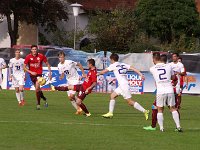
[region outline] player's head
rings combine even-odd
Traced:
[[[20,49],[15,49],[15,58],[20,58],[20,51],[21,53]]]
[[[88,68],[91,69],[91,68],[95,67],[95,60],[93,59],[89,59],[87,62]]]
[[[182,57],[179,56],[178,61],[179,62],[183,63],[182,62]]]
[[[31,51],[32,55],[36,55],[37,53],[37,48],[38,50],[37,45],[32,45],[31,47]]]
[[[58,54],[59,60],[61,63],[64,63],[65,59],[65,53],[62,51],[61,50]]]
[[[110,57],[111,64],[112,63],[117,62],[119,60],[119,56],[117,54],[113,53],[112,53]]]
[[[160,61],[164,63],[167,63],[167,55],[166,54],[162,54],[160,57]]]
[[[160,53],[158,52],[154,52],[153,55],[153,60],[154,64],[157,64],[160,60]]]
[[[177,53],[173,53],[172,56],[172,61],[174,62],[178,62],[179,54]]]

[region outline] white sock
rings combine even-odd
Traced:
[[[24,100],[24,92],[20,92],[20,99],[23,100]]]
[[[157,118],[159,126],[160,126],[160,130],[163,130],[164,129],[163,124],[164,118],[163,117],[163,113],[157,113]]]
[[[109,113],[113,113],[115,105],[115,100],[110,100],[109,107]]]
[[[19,103],[21,102],[20,95],[20,93],[16,93],[16,97]]]
[[[180,128],[180,122],[179,115],[177,111],[173,111],[172,114],[173,118],[177,128]]]
[[[145,110],[139,103],[135,102],[134,104],[134,108],[144,113],[145,111]]]
[[[78,108],[77,104],[75,100],[72,100],[71,103],[73,107],[77,110]]]

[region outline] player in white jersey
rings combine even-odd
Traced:
[[[60,51],[58,55],[60,63],[58,64],[58,68],[60,76],[60,80],[62,80],[66,75],[67,84],[70,85],[74,85],[81,84],[81,78],[82,78],[78,73],[76,67],[80,67],[79,68],[82,72],[82,76],[85,77],[86,75],[83,68],[81,64],[70,60],[65,60],[65,53],[62,51]],[[75,98],[76,98],[75,95],[76,91],[70,90],[68,92],[67,90],[69,100],[70,100],[73,107],[77,110],[75,114],[82,114],[82,110],[77,104]]]
[[[24,59],[20,58],[20,51],[21,50],[17,49],[15,51],[15,58],[10,59],[9,66],[9,78],[11,82],[12,80],[12,85],[15,89],[16,95],[17,101],[18,99],[19,106],[23,106],[25,104],[24,97],[24,88],[25,80],[24,82],[25,78],[25,73],[23,67],[24,69]]]
[[[127,71],[130,70],[134,71],[140,75],[143,80],[144,80],[144,77],[142,73],[133,67],[127,64],[118,62],[119,56],[116,54],[112,54],[110,57],[111,65],[107,68],[99,73],[99,75],[101,74],[105,74],[106,72],[113,71],[116,78],[119,86],[114,91],[111,95],[111,99],[109,105],[109,111],[107,114],[101,115],[105,118],[111,118],[113,117],[113,113],[115,105],[115,98],[119,96],[120,95],[124,96],[123,97],[127,102],[130,106],[132,106],[138,110],[144,113],[146,121],[148,118],[149,111],[144,109],[140,104],[132,100],[131,91],[130,93],[129,87],[129,83],[127,79]]]
[[[181,77],[185,76],[186,74],[184,66],[181,62],[178,61],[179,57],[179,54],[177,53],[173,53],[172,56],[172,62],[169,64],[173,67],[172,68],[176,75],[178,79],[178,81],[176,85],[177,102],[177,108],[180,108],[181,100]]]
[[[157,91],[156,98],[156,103],[158,111],[157,116],[158,123],[161,131],[164,131],[163,122],[163,116],[164,106],[168,105],[170,108],[170,110],[172,113],[173,118],[176,125],[176,130],[180,132],[182,132],[182,130],[180,126],[180,122],[179,115],[175,107],[175,99],[173,87],[171,81],[172,79],[173,81],[175,77],[174,72],[172,69],[171,65],[167,64],[164,64],[160,59],[160,54],[159,52],[155,52],[154,54],[153,52],[153,61],[155,65],[154,66],[150,68],[150,72],[152,73],[154,78],[156,82]]]
[[[2,69],[5,69],[6,68],[6,64],[4,59],[2,58],[0,58],[0,90],[2,90],[1,84],[2,84],[3,77],[2,73]]]

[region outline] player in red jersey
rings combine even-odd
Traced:
[[[88,62],[88,65],[89,71],[83,83],[84,84],[73,85],[58,87],[56,87],[52,85],[51,86],[52,91],[58,90],[59,91],[64,91],[73,90],[77,92],[78,92],[78,94],[76,100],[77,105],[84,111],[87,117],[91,116],[90,112],[88,111],[86,107],[83,103],[83,101],[87,95],[91,93],[92,89],[96,86],[97,80],[97,71],[95,65],[95,61],[94,59],[90,59],[86,62]]]
[[[45,107],[48,107],[48,105],[46,97],[44,97],[43,92],[42,92],[39,84],[37,80],[39,78],[37,77],[42,77],[42,70],[43,72],[42,66],[43,62],[45,63],[48,68],[49,72],[49,77],[50,81],[52,77],[51,74],[51,69],[46,57],[42,54],[37,52],[37,47],[36,45],[32,45],[31,48],[31,52],[30,54],[26,56],[24,63],[24,70],[30,74],[31,81],[32,81],[35,87],[36,93],[37,102],[37,106],[36,109],[39,110],[40,110],[40,99],[42,98],[45,102]]]

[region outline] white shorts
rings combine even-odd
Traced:
[[[174,93],[169,93],[171,94],[157,94],[156,97],[156,104],[158,107],[171,106],[175,106],[175,97]]]
[[[24,86],[25,84],[24,77],[20,77],[16,78],[17,77],[12,77],[12,86],[15,87]]]
[[[2,73],[0,71],[0,86],[2,83]]]
[[[68,80],[67,86],[68,85],[76,85],[81,84],[81,81],[79,80]],[[70,90],[68,91],[67,92],[68,96],[73,95],[75,95],[76,91]]]
[[[130,89],[129,91],[129,86],[120,87],[120,86],[113,91],[119,95],[122,95],[125,100],[126,98],[126,100],[132,97],[131,94]]]

